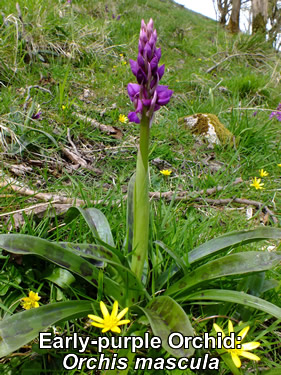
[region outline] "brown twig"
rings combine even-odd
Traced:
[[[119,128],[104,124],[99,123],[98,121],[92,118],[90,118],[86,116],[76,112],[73,112],[72,115],[83,121],[87,123],[90,123],[93,127],[97,128],[101,131],[108,134],[117,139],[121,139],[122,137],[122,132]]]
[[[187,191],[181,192],[176,195],[171,191],[162,193],[160,192],[149,192],[150,198],[158,200],[158,199],[162,198],[170,202],[173,198],[176,201],[184,201],[188,200],[198,202],[204,202],[213,205],[221,205],[225,206],[231,203],[236,203],[244,205],[250,205],[265,210],[272,219],[274,223],[278,223],[278,220],[269,208],[261,202],[242,198],[213,199],[209,198],[191,196]],[[25,186],[17,184],[17,181],[11,178],[6,178],[4,181],[0,182],[0,187],[6,187],[25,196],[31,196],[36,199],[51,203],[79,206],[85,205],[85,201],[77,198],[68,198],[57,194],[47,193],[38,193],[31,189]],[[198,195],[210,195],[223,190],[228,186],[218,186],[197,192]],[[99,200],[97,201],[91,201],[92,205],[105,204],[105,200]],[[242,178],[238,178],[230,185],[232,186],[243,182]],[[111,204],[120,205],[120,200],[111,202],[113,203]],[[26,208],[21,211],[27,211],[31,208]],[[4,216],[10,213],[0,215],[0,216]],[[125,195],[123,199],[128,198]]]
[[[189,191],[185,191],[179,192],[176,196],[173,191],[168,191],[170,192],[162,192],[164,193],[158,192],[151,192],[150,195],[151,198],[156,199],[164,198],[165,200],[170,201],[173,199],[176,201],[183,201],[193,199],[194,195],[191,195]],[[226,189],[228,187],[226,186],[222,186],[218,185],[218,186],[204,190],[203,190],[193,193],[194,194],[202,196],[203,195],[211,195],[215,193]],[[238,177],[235,181],[231,183],[231,186],[234,186],[243,182],[242,178]]]
[[[244,205],[248,205],[257,207],[259,209],[263,209],[272,219],[274,223],[278,223],[278,219],[277,219],[272,211],[263,203],[258,201],[250,200],[242,198],[238,198],[220,199],[214,199],[198,197],[193,199],[195,200],[193,201],[200,202],[205,202],[212,205],[221,205],[225,206],[231,203],[236,203]]]

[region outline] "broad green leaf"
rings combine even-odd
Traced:
[[[113,247],[115,247],[113,237],[111,231],[110,226],[104,214],[99,210],[95,208],[90,208],[84,209],[80,207],[71,207],[68,211],[66,216],[66,220],[69,221],[76,217],[78,212],[80,212],[87,223],[92,232],[94,236],[100,239],[104,242]]]
[[[159,336],[161,338],[163,347],[167,352],[176,357],[189,357],[195,352],[193,347],[186,348],[182,347],[177,349],[172,349],[168,344],[168,338],[171,333],[178,332],[185,336],[194,336],[193,329],[187,315],[180,305],[171,298],[167,296],[158,296],[148,304],[146,308],[141,308],[149,320],[153,332],[155,336]]]
[[[114,260],[116,262],[120,262],[118,257],[108,249],[100,245],[83,243],[84,244],[78,243],[60,242],[59,244],[63,247],[68,249],[78,255],[89,260],[91,259],[91,263],[92,263],[97,267],[104,267],[105,264],[104,259]]]
[[[88,316],[93,310],[92,305],[97,303],[96,302],[80,301],[69,301],[67,302],[63,302],[47,305],[17,313],[1,321],[0,322],[0,357],[5,356],[27,344],[38,336],[39,332],[42,332],[52,325],[59,321],[68,319],[74,316],[79,317]]]
[[[167,289],[166,294],[176,294],[179,296],[188,289],[205,281],[217,278],[231,275],[242,274],[267,270],[277,265],[281,260],[281,254],[269,252],[253,251],[247,251],[249,252],[231,254],[209,262],[201,266],[190,272]]]
[[[242,231],[232,232],[222,236],[218,237],[207,242],[199,246],[191,251],[185,256],[184,255],[184,260],[190,264],[201,259],[206,256],[210,255],[223,250],[229,247],[232,247],[256,241],[264,240],[269,239],[281,239],[281,229],[277,228],[264,227],[260,227],[255,229],[246,231]]]
[[[193,293],[188,296],[183,297],[176,300],[182,301],[195,300],[199,301],[204,300],[209,300],[231,302],[237,304],[239,304],[261,310],[277,318],[277,319],[281,319],[281,308],[273,304],[255,296],[250,295],[246,293],[229,290],[217,289],[208,289],[210,290],[205,290]]]
[[[89,262],[84,259],[80,256],[57,244],[49,241],[28,235],[14,234],[2,234],[0,237],[0,248],[2,248],[9,252],[20,254],[32,254],[40,256],[66,269],[79,275],[93,285],[96,286],[99,272],[97,268]],[[123,299],[124,293],[120,285],[109,278],[105,276],[104,279],[104,286],[106,294],[113,297],[119,301]]]
[[[57,268],[54,269],[51,274],[43,278],[50,281],[54,283],[60,287],[64,289],[67,289],[75,280],[75,278],[72,273],[65,269],[57,267]]]

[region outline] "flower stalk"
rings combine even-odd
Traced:
[[[144,264],[148,251],[149,227],[149,180],[148,165],[149,143],[149,137],[150,131],[149,122],[149,118],[143,115],[140,124],[140,137],[138,154],[137,159],[136,174],[134,198],[134,226],[133,249],[133,254],[131,268],[138,278],[141,279]]]

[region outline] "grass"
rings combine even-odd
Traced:
[[[67,2],[61,1],[21,0],[20,5],[22,16],[21,21],[14,2],[5,2],[0,17],[0,146],[3,178],[12,177],[35,191],[47,192],[85,200],[86,207],[92,207],[92,200],[102,200],[97,206],[108,218],[118,247],[122,246],[125,233],[126,204],[123,199],[129,179],[135,168],[138,125],[118,122],[119,114],[126,114],[133,109],[126,92],[126,85],[133,80],[128,59],[136,57],[140,20],[153,17],[166,70],[163,80],[174,92],[171,102],[157,114],[152,128],[150,157],[151,191],[187,191],[195,195],[197,191],[220,185],[228,188],[211,196],[215,199],[236,197],[259,201],[273,210],[278,223],[274,223],[260,210],[255,209],[251,219],[247,220],[245,207],[234,204],[218,206],[192,200],[166,203],[164,199],[152,202],[152,214],[155,219],[151,228],[151,240],[160,239],[181,255],[209,239],[233,230],[249,229],[262,224],[280,226],[281,215],[280,172],[280,155],[281,137],[280,122],[268,117],[280,101],[280,55],[258,36],[243,35],[231,36],[218,26],[216,22],[189,11],[167,0],[94,2],[88,0]],[[53,275],[54,267],[32,256],[16,258],[1,252],[0,289],[2,316],[20,309],[19,300],[31,290],[39,290],[43,303],[79,298],[96,299],[95,291],[87,290],[79,278],[69,290],[61,287],[60,278]],[[7,213],[37,204],[38,200],[12,191],[5,187],[0,190],[1,200],[1,233],[19,232],[57,241],[90,242],[93,235],[78,218],[67,225],[59,215],[41,218],[25,214],[18,225],[10,225],[16,222],[16,217]],[[249,340],[258,339],[262,344],[262,362],[258,364],[245,361],[244,373],[260,374],[265,370],[280,366],[280,324],[263,313],[252,311],[250,315],[230,304],[194,306],[194,327],[198,334],[211,330],[210,319],[198,324],[199,320],[219,314],[246,319],[251,326]],[[1,374],[76,374],[61,369],[62,352],[41,352],[35,342],[20,352],[0,361]],[[198,140],[178,123],[179,118],[195,113],[214,113],[235,136],[238,141],[235,147],[228,146],[209,149],[207,144]],[[123,131],[122,139],[117,139],[78,119],[74,112],[78,112],[101,123],[117,127]],[[266,280],[276,279],[279,284],[265,292],[266,299],[280,306],[280,266],[266,274]],[[64,146],[71,147],[68,133],[81,156],[92,168],[76,168],[63,151]],[[84,334],[98,335],[96,331],[85,328],[85,320],[58,324],[57,328],[64,332],[78,331]],[[256,190],[249,185],[263,167],[270,175],[264,178],[264,190]],[[236,281],[238,290],[247,290],[244,277],[236,280],[213,281],[226,287]],[[162,167],[157,158],[171,166],[173,173],[168,179],[158,173]],[[31,118],[38,103],[43,111],[39,121]],[[12,164],[30,168],[18,175],[13,172]],[[159,258],[155,262],[168,262],[168,258],[157,249]],[[230,185],[237,177],[242,177],[243,184]],[[261,245],[248,245],[249,249],[259,249]],[[31,88],[29,101],[27,95],[29,86],[41,86]],[[229,374],[223,365],[220,374]],[[217,63],[217,68],[207,73]]]

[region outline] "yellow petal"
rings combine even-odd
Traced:
[[[248,359],[256,361],[259,361],[260,359],[259,357],[252,353],[244,351],[242,351],[240,355]]]
[[[121,331],[119,327],[118,326],[114,326],[116,327],[111,328],[111,331],[116,333],[120,333]]]
[[[119,320],[127,313],[128,309],[129,308],[126,308],[124,309],[118,314],[116,318],[118,319],[116,320]]]
[[[91,322],[91,326],[92,325],[99,328],[104,328],[104,324],[101,323]]]
[[[34,308],[38,308],[39,307],[39,303],[38,302],[34,302],[33,304]]]
[[[110,330],[111,329],[107,327],[103,329],[102,332],[103,333],[104,333]]]
[[[113,305],[112,314],[111,312],[111,317],[117,317],[118,307],[118,301],[115,301]]]
[[[229,320],[228,323],[228,329],[229,335],[234,332],[233,325],[231,320]]]
[[[28,302],[24,302],[22,305],[23,308],[27,310],[31,309],[31,304]]]
[[[117,325],[120,326],[118,325],[129,324],[130,322],[130,320],[122,320],[118,322]]]
[[[251,342],[243,344],[242,345],[241,350],[252,350],[257,348],[261,345],[260,344],[259,342]]]
[[[214,322],[213,326],[216,332],[218,333],[218,332],[222,333],[222,338],[226,337],[225,336],[225,335],[222,329],[215,323]]]
[[[241,367],[241,362],[237,354],[231,352],[231,357],[236,367],[239,368]]]
[[[241,337],[240,343],[243,339],[244,339],[248,332],[250,328],[250,326],[248,326],[244,328],[238,333],[240,334],[236,335]],[[238,339],[237,342],[239,343]]]
[[[100,303],[100,308],[104,318],[108,317],[109,315],[108,309],[107,308],[103,302],[101,300]]]
[[[42,298],[37,295],[39,294],[32,291],[30,291],[29,294],[29,298],[33,300],[34,301],[38,301]]]
[[[102,323],[104,322],[104,318],[103,320],[101,317],[93,315],[89,314],[91,315],[88,315],[89,318],[97,322]]]

